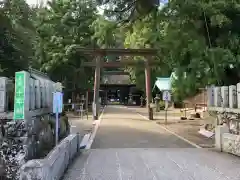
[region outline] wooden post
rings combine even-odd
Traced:
[[[106,93],[105,91],[105,105],[107,105],[108,101],[108,94],[107,89],[105,89]]]
[[[151,85],[150,72],[150,68],[148,59],[146,57],[145,72],[145,76],[146,92],[146,99],[147,101],[146,106],[148,110],[148,116],[149,120],[153,120],[153,111],[151,107],[150,106],[151,101],[152,97],[151,96]]]
[[[99,106],[99,96],[100,80],[100,70],[101,60],[101,56],[97,56],[96,59],[95,75],[94,89],[94,93],[93,104],[92,103],[93,107],[93,118],[94,120],[98,120]]]

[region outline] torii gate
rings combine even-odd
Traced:
[[[96,107],[96,111],[93,116],[94,120],[98,119],[99,108],[99,104],[98,99],[99,99],[100,77],[100,68],[103,67],[117,67],[132,66],[136,66],[137,64],[141,64],[146,67],[145,68],[145,73],[146,95],[148,113],[149,120],[153,120],[153,111],[151,107],[150,108],[151,98],[151,90],[150,69],[150,65],[156,65],[160,63],[152,61],[152,57],[157,55],[157,50],[155,49],[101,49],[79,48],[75,49],[79,52],[87,54],[92,55],[95,57],[95,61],[90,62],[86,62],[81,65],[89,67],[95,67],[95,74],[94,91],[94,95],[93,106],[95,103]],[[129,56],[142,56],[146,58],[142,61],[130,61],[122,60],[118,62],[103,62],[101,61],[102,57],[112,54],[110,55]]]

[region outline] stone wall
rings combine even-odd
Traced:
[[[208,111],[213,113],[217,115],[218,119],[218,124],[221,124],[216,127],[215,135],[216,147],[216,148],[224,152],[227,152],[235,155],[240,156],[240,135],[235,135],[239,133],[239,127],[240,121],[239,123],[240,105],[240,83],[239,83],[235,85],[225,86],[209,86],[207,90],[207,106]]]
[[[222,151],[230,153],[236,155],[240,156],[240,135],[236,135],[228,133],[224,133],[222,137],[222,142],[223,146],[222,147]]]
[[[71,134],[62,141],[50,152],[46,158],[42,159],[31,160],[29,161],[21,167],[20,172],[20,180],[59,180],[63,175],[70,162],[72,161],[74,157],[77,153],[79,149],[80,142],[79,141],[79,134]]]
[[[225,152],[230,153],[235,155],[240,156],[240,135],[238,135],[230,134],[229,131],[228,127],[225,125],[220,125],[216,127],[215,132],[215,147],[219,150],[223,152]]]

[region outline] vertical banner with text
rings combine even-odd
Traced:
[[[25,117],[24,111],[25,111],[24,105],[25,101],[25,73],[23,72],[16,72],[15,75],[15,89],[14,106],[14,120],[23,120]]]

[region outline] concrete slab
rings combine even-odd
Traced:
[[[129,149],[99,149],[93,150],[93,149],[83,152],[79,158],[74,162],[65,175],[64,180],[124,180],[128,179],[137,180],[215,180],[240,180],[240,159],[230,155],[211,151],[206,149],[188,148],[184,149],[182,148],[140,149]]]

